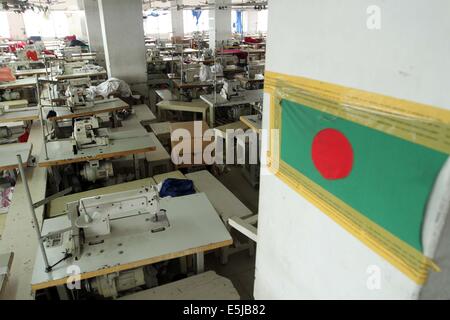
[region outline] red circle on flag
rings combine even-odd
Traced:
[[[312,145],[312,159],[316,168],[325,179],[331,180],[342,179],[348,176],[352,170],[354,157],[353,152],[352,145],[344,134],[335,129],[327,128],[328,129],[321,130],[314,138]]]

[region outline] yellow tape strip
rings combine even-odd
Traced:
[[[265,91],[272,95],[277,95],[279,100],[284,98],[371,128],[383,132],[388,132],[392,135],[411,142],[445,153],[450,155],[450,111],[434,107],[353,89],[309,79],[284,75],[270,72],[266,72],[265,79]]]
[[[430,259],[426,257],[420,252],[378,225],[350,206],[313,182],[296,170],[280,159],[279,149],[281,136],[274,134],[277,130],[272,130],[269,141],[268,162],[269,168],[274,174],[352,234],[418,284],[424,284],[427,278],[429,269],[440,270],[438,266]],[[269,86],[265,85],[267,92],[271,94],[270,107],[270,129],[281,129],[281,111],[280,101],[283,97],[309,106],[313,103],[315,107],[324,110],[322,104],[314,100],[314,94],[318,94],[322,84],[325,92],[329,92],[332,85],[315,82],[317,81],[287,76],[277,75],[278,79],[282,79],[282,88],[274,87],[271,73],[268,77],[266,72],[266,77],[272,82]],[[305,98],[294,91],[304,82],[308,82],[309,86],[314,81],[315,88],[314,93]],[[372,100],[380,101],[384,99],[383,106],[398,100],[387,97],[373,96]],[[420,117],[426,117],[426,111],[416,105],[414,108],[417,115],[421,113]],[[442,117],[441,109],[434,108],[429,112],[432,116],[436,112]],[[371,108],[375,107],[385,113],[386,109],[382,111],[380,106],[374,103]],[[354,89],[346,89],[351,91],[354,96],[359,94]],[[403,111],[402,117],[411,117]],[[295,87],[289,87],[292,83],[287,83],[292,80]],[[340,92],[348,92],[340,86]],[[335,115],[342,117],[337,109]],[[450,112],[445,112],[450,121]],[[367,96],[368,93],[361,93]],[[384,113],[383,117],[388,117]]]

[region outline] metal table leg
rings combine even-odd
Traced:
[[[205,272],[204,271],[204,252],[198,252],[200,253],[196,253],[196,272],[197,274]]]

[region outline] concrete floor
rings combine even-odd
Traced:
[[[247,250],[233,254],[229,258],[227,265],[221,265],[218,258],[213,254],[209,254],[205,256],[205,270],[214,270],[218,274],[223,276],[231,280],[242,299],[246,300],[253,299],[253,291],[255,264],[255,256],[251,257]],[[236,167],[231,167],[231,171],[224,174],[218,178],[225,186],[249,208],[252,212],[257,213],[258,207],[258,199],[259,191],[250,185],[241,173],[240,168]]]

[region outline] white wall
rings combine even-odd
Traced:
[[[450,109],[450,92],[444,88],[450,81],[450,21],[448,17],[450,2],[446,0],[399,0],[393,1],[371,0],[284,0],[270,2],[267,58],[266,70],[315,79]],[[269,175],[263,167],[261,179],[257,253],[254,296],[258,299],[338,298],[399,299],[417,298],[420,293],[420,287],[346,231],[274,176]],[[437,258],[438,263],[444,270],[435,281],[448,289],[449,269],[449,246],[443,249],[441,244],[441,251]],[[367,6],[376,4],[381,8],[381,30],[367,30]],[[381,290],[369,290],[366,284],[369,276],[367,270],[370,265],[377,265],[381,271]],[[268,98],[266,95],[263,122],[264,128],[268,127]],[[437,295],[443,295],[436,286],[428,290]],[[449,242],[450,232],[447,232],[441,242]],[[266,154],[266,141],[263,141],[262,155]]]

